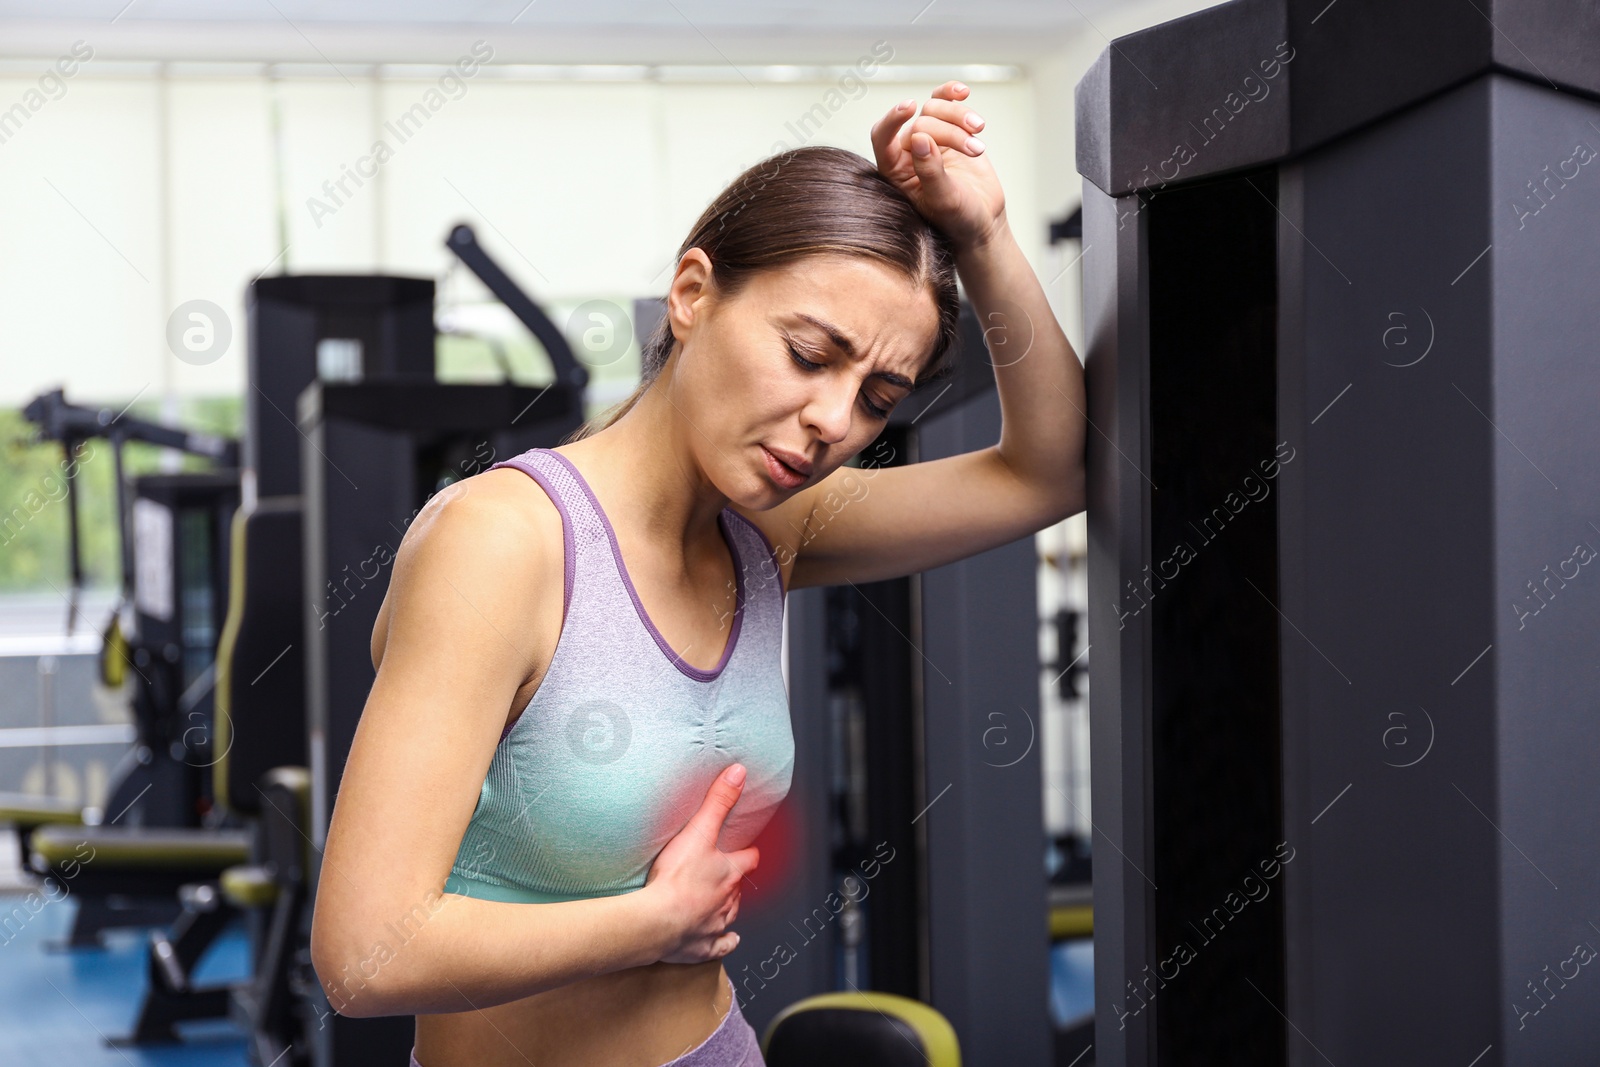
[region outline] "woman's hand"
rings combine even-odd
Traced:
[[[725,956],[738,945],[739,935],[727,929],[737,915],[743,878],[759,863],[759,850],[753,846],[733,852],[721,852],[716,844],[725,819],[741,795],[746,768],[734,763],[713,781],[699,810],[679,833],[669,841],[656,858],[647,877],[646,891],[653,893],[670,918],[671,942],[660,960],[671,963],[697,963]]]
[[[1005,226],[1004,195],[995,171],[984,154],[984,145],[971,135],[984,128],[984,120],[963,103],[971,89],[953,80],[937,88],[914,121],[907,125],[914,112],[914,100],[899,104],[873,126],[871,136],[879,172],[906,194],[921,215],[946,234],[960,251],[985,243]]]

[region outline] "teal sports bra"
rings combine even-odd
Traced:
[[[449,893],[506,902],[543,903],[619,894],[643,888],[653,859],[699,808],[714,777],[736,761],[748,768],[744,790],[725,822],[717,846],[727,852],[748,846],[767,823],[790,788],[795,750],[781,664],[783,591],[774,548],[757,527],[729,508],[719,515],[719,526],[732,555],[736,579],[735,607],[721,661],[709,671],[690,666],[670,647],[647,615],[624,564],[612,526],[576,466],[556,451],[536,448],[492,466],[514,466],[536,480],[560,510],[564,536],[564,613],[558,642],[545,678],[498,743],[444,890]]]

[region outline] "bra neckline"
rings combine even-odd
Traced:
[[[720,658],[712,669],[701,669],[690,664],[672,647],[658,629],[642,602],[623,557],[613,525],[587,480],[569,458],[553,449],[540,448],[535,450],[552,456],[569,471],[589,501],[605,530],[619,574],[641,621],[665,657],[685,675],[695,681],[708,682],[717,679],[730,661],[740,636],[747,594],[741,555],[729,522],[729,509],[725,507],[718,515],[719,530],[728,548],[734,571],[736,602],[731,629]]]

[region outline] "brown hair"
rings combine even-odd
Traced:
[[[918,386],[953,372],[949,360],[957,349],[959,308],[954,250],[947,237],[922,217],[905,195],[878,172],[875,164],[854,152],[829,146],[804,146],[773,155],[745,171],[708,205],[677,252],[678,259],[691,248],[698,247],[711,259],[717,294],[734,297],[758,272],[785,266],[809,256],[831,254],[871,258],[897,269],[918,284],[930,285],[938,311],[938,333],[927,362],[930,372],[918,379]],[[633,407],[659,376],[676,344],[668,316],[663,314],[649,338],[642,342],[640,383],[626,399],[596,416],[562,441],[575,442],[614,424]]]

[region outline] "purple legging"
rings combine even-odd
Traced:
[[[720,1024],[700,1045],[669,1061],[660,1067],[766,1067],[756,1032],[743,1017],[736,994],[731,996],[730,1008]],[[422,1067],[412,1051],[409,1067]],[[733,986],[729,978],[730,992]]]

